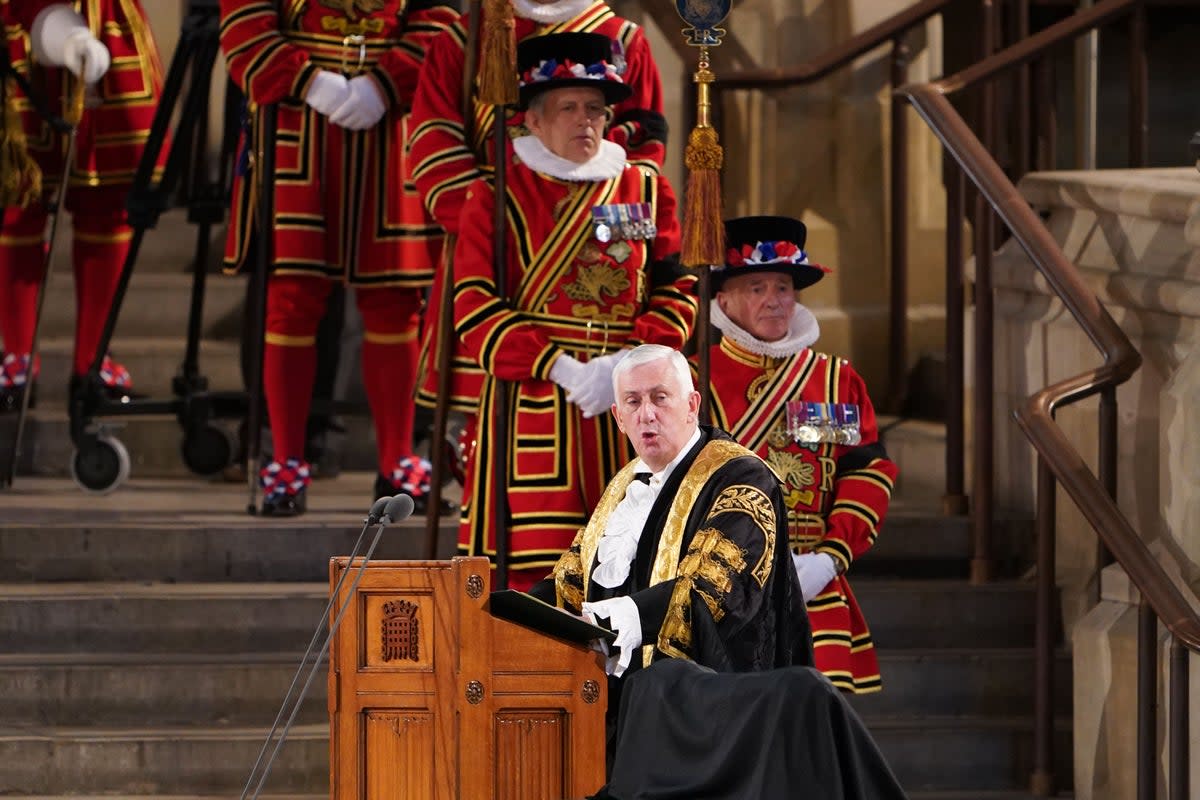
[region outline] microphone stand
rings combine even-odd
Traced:
[[[392,497],[379,498],[371,508],[349,557],[348,565],[353,565],[370,524],[379,524],[365,554],[357,568],[346,599],[341,605],[313,661],[299,694],[292,698],[310,656],[321,637],[322,629],[345,580],[352,570],[344,570],[333,587],[328,600],[271,728],[261,748],[239,799],[245,800],[257,778],[251,797],[257,800],[292,726],[320,665],[349,605],[353,599],[354,593],[379,542],[384,528],[411,515],[414,505],[412,497],[406,494],[398,494]],[[287,718],[270,755],[264,763],[264,756],[286,713]]]

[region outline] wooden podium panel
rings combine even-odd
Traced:
[[[584,797],[604,783],[604,717],[607,701],[607,686],[600,656],[585,646],[556,639],[489,615],[490,569],[486,558],[458,558],[448,561],[372,561],[363,572],[343,558],[330,561],[331,590],[346,571],[332,615],[353,590],[354,596],[331,643],[329,661],[331,796],[334,800],[553,800]]]

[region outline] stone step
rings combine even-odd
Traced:
[[[853,575],[901,578],[967,578],[973,553],[970,519],[963,516],[944,516],[935,512],[941,504],[932,501],[916,502],[905,498],[891,504],[876,542],[852,567]],[[992,550],[995,561],[995,573],[999,576],[1010,576],[1022,573],[1033,550],[1035,535],[1032,519],[1004,513],[993,521]]]
[[[124,794],[146,796],[160,796],[176,794],[233,796],[243,788],[269,731],[269,726],[252,728],[229,726],[158,728],[133,727],[127,728],[17,728],[0,725],[0,795]],[[264,788],[275,793],[317,794],[328,789],[328,723],[294,726],[280,751]]]
[[[6,652],[95,653],[145,652],[230,653],[303,650],[326,602],[327,583],[190,583],[128,582],[44,583],[0,583],[0,640]],[[975,587],[958,581],[921,581],[899,582],[859,580],[855,590],[879,649],[1031,647],[1033,588],[1008,582]]]
[[[194,279],[190,272],[144,272],[136,269],[130,280],[118,315],[114,336],[118,343],[125,338],[179,337],[181,341],[186,337]],[[235,339],[243,326],[246,277],[232,276],[206,274],[201,331],[202,338]],[[74,279],[69,269],[53,270],[48,287],[39,334],[45,338],[66,338],[74,335],[76,315]]]
[[[229,794],[213,795],[175,794],[160,794],[155,795],[133,794],[105,794],[101,795],[67,794],[39,795],[7,795],[4,800],[145,800],[151,796],[164,800],[229,800]],[[269,792],[265,791],[259,795],[266,800],[328,800],[329,792],[301,794]],[[1009,800],[1006,796],[997,800]]]
[[[114,358],[129,368],[135,391],[154,398],[170,398],[172,380],[178,372],[185,354],[185,341],[184,337],[146,335],[140,337],[114,338],[111,349]],[[65,407],[68,383],[73,367],[73,340],[70,336],[44,337],[40,340],[41,368],[37,391],[37,406]],[[198,365],[201,374],[207,376],[209,389],[213,391],[240,391],[243,387],[240,364],[240,344],[236,341],[205,339],[200,344]]]
[[[1032,719],[1021,717],[943,717],[929,716],[865,720],[868,730],[902,786],[908,791],[971,792],[971,797],[980,797],[975,791],[1012,792],[1027,788],[1032,770],[1033,728]],[[1061,785],[1070,785],[1072,772],[1070,719],[1061,721],[1055,731],[1055,773]]]
[[[1034,706],[1034,650],[1011,648],[930,649],[926,650],[884,648],[878,653],[883,690],[875,693],[847,696],[852,704],[863,717],[893,716],[901,714],[951,716],[1004,715],[1024,710],[1031,713]],[[1069,716],[1072,705],[1071,691],[1072,671],[1070,653],[1064,650],[1055,653],[1056,713]]]
[[[131,463],[131,475],[140,478],[181,478],[196,477],[182,459],[183,426],[172,414],[141,414],[97,417],[93,421],[99,424],[127,450]],[[69,421],[64,401],[45,404],[40,401],[26,422],[17,474],[27,476],[66,477],[70,475],[70,465],[75,449],[70,437]],[[373,472],[377,469],[373,421],[364,409],[352,409],[338,417],[346,433],[334,435],[338,454],[335,460],[341,470]],[[15,414],[2,414],[0,420],[0,448],[12,441],[15,429]],[[210,421],[234,445],[239,419],[219,418]],[[151,399],[172,402],[176,399],[165,389],[162,395],[154,395]],[[265,453],[270,447],[269,431],[264,431],[262,445]],[[427,449],[427,442],[418,442],[415,451],[424,455]],[[426,435],[420,426],[423,417],[418,416],[418,435]],[[0,457],[7,458],[7,449],[0,449]]]
[[[5,719],[17,725],[89,725],[264,724],[273,720],[300,666],[301,652],[290,653],[211,654],[115,654],[88,656],[71,652],[0,655],[0,696],[6,697]],[[888,651],[880,654],[883,692],[850,697],[851,704],[865,719],[894,717],[899,715],[974,716],[1001,715],[1033,708],[1033,652],[990,649],[965,651]],[[325,718],[325,672],[320,667],[299,719],[315,723]],[[1069,654],[1057,653],[1057,713],[1070,715],[1071,666]],[[304,664],[302,684],[311,668],[311,660]]]
[[[893,499],[907,499],[937,508],[945,492],[945,424],[885,415],[880,415],[877,419],[881,439],[890,458],[900,467],[893,492]]]
[[[78,654],[0,655],[0,694],[5,700],[4,720],[9,724],[24,726],[64,726],[149,727],[194,725],[231,726],[271,726],[299,670],[301,675],[292,696],[304,686],[312,666],[311,655],[300,670],[302,652],[211,655],[157,654],[113,654],[106,656],[82,656]],[[327,721],[325,666],[322,660],[296,722],[318,724]]]
[[[151,794],[236,792],[244,783],[270,728],[180,726],[147,728],[143,727],[0,728],[0,762],[10,766],[0,773],[0,795],[93,792]],[[1015,792],[1028,783],[1032,734],[1030,720],[1021,718],[989,719],[927,717],[915,720],[870,720],[867,727],[902,785],[912,791],[970,791]],[[328,782],[328,724],[316,723],[294,726],[272,770],[269,785],[274,791],[319,792]],[[1069,730],[1058,730],[1060,761],[1055,767],[1060,780],[1070,779]]]
[[[312,637],[327,601],[328,583],[112,583],[0,584],[0,651],[11,653],[168,653],[219,654],[302,651]]]
[[[958,580],[901,580],[851,576],[852,588],[871,629],[874,642],[880,650],[940,648],[1027,648],[1033,645],[1034,589],[1032,584],[1013,581],[999,581],[984,585],[974,585]]]
[[[364,475],[354,499],[361,498],[362,508],[331,511],[317,509],[292,520],[252,517],[245,513],[246,488],[230,485],[229,500],[222,503],[226,511],[203,514],[181,509],[171,524],[162,523],[160,514],[152,521],[139,521],[137,513],[91,511],[83,525],[78,519],[46,522],[15,516],[0,529],[0,547],[6,555],[0,562],[0,581],[315,581],[327,578],[329,556],[348,555],[359,541],[374,475]],[[425,518],[408,519],[385,530],[374,553],[376,559],[426,559]],[[451,558],[454,554],[458,527],[457,516],[442,517],[436,558]],[[377,529],[372,525],[358,552],[365,552]],[[324,486],[320,481],[309,490],[314,506]],[[343,486],[351,481],[339,479]]]

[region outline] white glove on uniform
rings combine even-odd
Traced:
[[[65,67],[88,84],[96,83],[108,70],[112,59],[107,48],[92,35],[85,21],[69,4],[59,3],[43,9],[36,17],[30,31],[31,50],[36,59],[48,65]]]
[[[568,390],[568,401],[575,403],[582,409],[585,418],[591,418],[609,411],[615,400],[612,377],[613,371],[627,353],[627,349],[594,358],[583,365],[586,371],[585,380],[573,390]]]
[[[319,70],[312,79],[304,99],[307,104],[319,113],[325,116],[331,116],[350,96],[349,82],[345,76],[328,70]]]
[[[833,557],[825,553],[808,553],[791,555],[801,586],[804,603],[806,603],[821,593],[838,574],[837,565]]]
[[[330,122],[350,130],[364,130],[375,126],[386,113],[387,107],[384,97],[372,78],[365,75],[360,75],[348,80],[349,94],[345,101],[330,115]]]
[[[549,378],[569,394],[581,386],[586,374],[586,365],[569,355],[563,353],[554,361],[549,374]]]
[[[626,596],[593,602],[582,603],[582,611],[596,618],[607,618],[611,629],[617,633],[613,646],[619,648],[619,655],[607,658],[606,673],[620,677],[629,666],[634,653],[642,644],[642,632],[639,612],[632,598]]]

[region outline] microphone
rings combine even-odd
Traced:
[[[362,529],[348,559],[348,568],[341,573],[320,616],[309,645],[302,657],[273,724],[263,744],[240,797],[245,800],[257,778],[252,797],[256,800],[259,796],[315,677],[318,668],[325,658],[332,639],[355,595],[355,591],[378,544],[384,528],[410,516],[415,508],[412,496],[401,493],[391,497],[383,497],[376,500],[369,510]],[[329,613],[347,577],[352,571],[355,575],[346,597],[322,641],[321,633],[329,618]],[[378,526],[368,548],[358,564],[354,565],[367,530],[372,524]],[[303,686],[293,700],[293,694],[319,640],[320,646],[316,653]],[[285,715],[287,719],[265,764],[263,759]]]
[[[407,518],[413,513],[415,506],[413,498],[409,494],[400,493],[387,500],[379,521],[386,525],[394,524]]]
[[[366,524],[375,524],[379,522],[389,502],[394,498],[384,497],[377,499],[370,509],[367,516]]]

